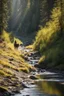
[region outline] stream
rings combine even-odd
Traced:
[[[34,80],[35,83],[33,84],[28,84],[26,85],[30,87],[26,88],[25,87],[22,91],[21,89],[19,94],[15,94],[14,96],[64,96],[64,72],[60,73],[60,72],[53,71],[55,72],[51,72],[45,69],[41,69],[40,71],[38,68],[36,72],[34,72],[30,73],[34,75],[32,76],[37,76],[39,79]],[[38,64],[38,61],[40,57],[37,55],[37,51],[36,53],[31,53],[30,57],[29,55],[28,58],[28,63],[33,65],[32,66],[36,65],[34,64]],[[28,49],[23,50],[28,52],[31,50]]]

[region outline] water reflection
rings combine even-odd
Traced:
[[[59,82],[51,81],[37,81],[35,82],[37,86],[33,88],[25,88],[25,89],[20,91],[21,94],[14,95],[17,96],[64,96],[64,85],[60,84]]]
[[[21,90],[21,94],[14,95],[17,96],[64,96],[64,85],[62,84],[64,81],[64,75],[60,74],[62,75],[60,75],[56,73],[47,72],[43,72],[41,75],[40,73],[38,74],[37,75],[39,79],[35,81],[35,86],[33,87],[30,86],[30,88],[28,88]]]
[[[51,81],[37,81],[36,83],[38,86],[39,90],[43,92],[51,95],[52,96],[64,96],[64,85],[60,84],[59,82]]]
[[[30,88],[28,89],[29,88],[25,89],[22,91],[21,90],[21,94],[14,95],[17,96],[57,96],[55,95],[51,95],[44,93],[39,90],[37,89],[39,88]]]

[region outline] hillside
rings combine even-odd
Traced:
[[[10,41],[10,37],[9,39],[10,34],[5,31],[4,31],[2,35],[2,39],[0,39],[0,95],[3,90],[4,94],[3,96],[8,96],[10,95],[6,95],[9,93],[5,93],[7,89],[8,92],[12,92],[15,91],[15,92],[19,90],[21,86],[22,89],[22,83],[21,82],[25,79],[29,79],[27,78],[26,78],[28,74],[30,71],[31,70],[33,70],[32,66],[28,64],[27,63],[24,59],[23,57],[24,57],[23,53],[19,51],[17,50],[19,49],[14,48],[14,43],[11,43]],[[15,40],[19,43],[19,40],[16,38]],[[21,41],[20,44],[22,43]]]
[[[64,47],[64,33],[62,29],[62,20],[64,20],[60,18],[62,18],[61,3],[60,1],[58,2],[59,1],[55,2],[55,4],[52,10],[51,9],[51,13],[50,18],[48,22],[45,23],[47,24],[43,27],[41,27],[41,28],[38,32],[35,39],[34,45],[34,49],[38,50],[41,54],[42,57],[40,58],[39,63],[39,67],[43,68],[47,68],[50,69],[48,68],[55,69],[53,68],[57,69],[64,70],[64,55],[63,51]],[[64,4],[63,2],[62,4]]]

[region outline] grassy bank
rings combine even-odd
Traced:
[[[30,71],[31,70],[33,69],[31,65],[27,64],[25,60],[24,61],[22,52],[18,51],[15,47],[14,49],[14,40],[12,43],[10,39],[10,34],[4,31],[2,35],[2,39],[4,39],[0,41],[0,89],[6,89],[10,91],[15,91],[17,87],[18,89],[20,85],[21,86],[22,79],[23,81],[27,76],[27,75]],[[22,42],[16,38],[14,38],[17,42],[21,44]]]
[[[42,57],[40,58],[39,62],[39,66],[43,68],[50,68],[54,69],[52,68],[60,69],[60,70],[64,69],[64,51],[63,53],[64,45],[64,34],[62,30],[61,29],[61,22],[62,24],[61,17],[61,8],[59,4],[53,8],[51,12],[50,20],[46,23],[46,26],[41,28],[38,32],[35,39],[34,46],[34,50],[38,50],[41,54]]]

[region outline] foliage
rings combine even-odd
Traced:
[[[6,43],[7,41],[7,46],[8,46],[13,49],[14,49],[14,44],[15,40],[18,44],[22,44],[22,42],[17,38],[13,36],[12,32],[9,33],[4,30],[3,31],[1,37],[2,38],[3,38]]]
[[[11,0],[1,0],[0,3],[0,36],[2,33],[3,29],[6,29],[7,27],[8,22],[9,18],[9,17],[10,13],[9,15],[11,7],[12,6],[7,6],[11,4]]]
[[[63,32],[64,30],[64,0],[62,0],[61,5],[62,16],[61,19],[61,26]]]
[[[59,1],[55,2],[55,6],[52,11],[51,14],[50,19],[46,24],[46,26],[41,28],[38,32],[35,39],[34,45],[34,49],[38,50],[38,52],[39,50],[42,56],[39,62],[41,65],[41,67],[45,67],[43,66],[47,67],[46,66],[50,68],[50,67],[54,66],[54,67],[59,69],[63,69],[63,65],[64,61],[63,56],[64,56],[63,51],[64,45],[63,40],[64,42],[64,35],[62,34],[64,34],[62,30],[61,32],[61,5],[60,7],[61,2],[60,1],[58,2]],[[44,54],[45,58],[43,60],[43,56]],[[58,66],[62,65],[61,66],[61,67]]]
[[[50,42],[51,43],[53,41],[51,40],[52,39],[51,36],[53,35],[53,36],[57,35],[59,30],[60,30],[59,20],[61,15],[61,11],[60,11],[60,8],[54,8],[52,12],[51,19],[50,21],[46,23],[46,26],[40,30],[37,34],[37,36],[36,36],[36,40],[34,44],[37,49],[39,45],[41,45],[41,47],[40,47],[41,49],[46,47],[47,44]],[[41,47],[43,47],[41,48]]]
[[[3,76],[3,78],[9,76],[7,77],[11,77],[12,79],[13,75],[15,79],[16,73],[18,73],[22,72],[22,71],[27,73],[30,72],[31,68],[32,70],[33,68],[31,65],[27,64],[25,60],[23,58],[23,53],[22,52],[17,50],[17,49],[14,48],[14,45],[15,39],[19,45],[20,44],[23,43],[18,39],[13,36],[12,33],[9,33],[5,31],[3,31],[2,36],[1,35],[2,39],[3,39],[5,40],[1,42],[0,45],[0,76]],[[11,40],[12,39],[14,40]],[[12,41],[14,42],[11,42]]]

